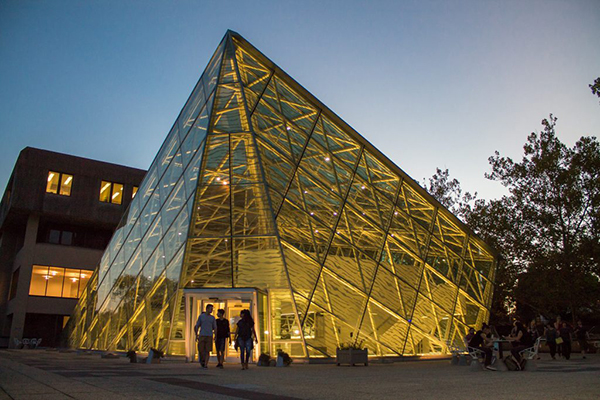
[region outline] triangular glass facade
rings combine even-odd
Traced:
[[[331,357],[341,343],[362,342],[373,355],[390,356],[445,353],[449,344],[460,344],[468,328],[488,320],[496,261],[490,249],[394,164],[238,34],[228,31],[166,139],[110,243],[70,322],[69,342],[72,347],[128,351],[160,348],[171,354],[184,354],[186,337],[184,291],[191,289],[256,288],[263,296],[259,318],[261,350],[269,352],[281,348],[295,357]]]

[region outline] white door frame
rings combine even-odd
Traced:
[[[256,289],[250,288],[211,288],[209,289],[184,289],[185,303],[185,336],[186,362],[192,362],[196,344],[195,339],[194,326],[198,317],[195,305],[197,300],[237,300],[250,301],[250,311],[255,322],[255,329],[258,335],[261,328],[258,318],[258,299]],[[255,361],[258,357],[260,350],[260,340],[253,350]]]

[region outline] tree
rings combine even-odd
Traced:
[[[470,212],[471,206],[476,199],[477,193],[472,194],[468,192],[463,193],[459,181],[455,178],[451,180],[448,169],[442,170],[436,167],[436,172],[429,180],[429,184],[423,181],[424,188],[444,206],[457,216],[462,219]]]
[[[599,98],[600,96],[600,76],[598,79],[597,77],[593,84],[590,84],[589,86],[592,92],[592,94],[597,95]]]
[[[567,312],[574,317],[595,312],[600,315],[600,182],[600,143],[593,137],[583,137],[570,149],[555,136],[556,120],[551,114],[549,119],[543,119],[543,132],[530,134],[524,146],[524,156],[519,163],[496,152],[489,160],[492,170],[486,177],[501,183],[509,190],[509,194],[493,201],[477,200],[463,215],[465,222],[488,243],[501,253],[492,313],[499,317],[506,312],[507,302],[515,305],[522,316],[543,314],[549,316]],[[460,193],[454,185],[442,194],[450,196]]]

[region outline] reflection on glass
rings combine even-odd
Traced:
[[[49,171],[47,181],[46,192],[49,193],[59,194],[65,196],[71,196],[71,189],[73,180],[73,176],[68,174],[53,171]]]
[[[101,183],[99,200],[102,202],[107,202],[115,204],[122,204],[123,188],[123,184],[109,182],[107,181],[102,181]]]
[[[133,186],[132,195],[132,200],[136,195],[138,190],[138,186]]]
[[[123,186],[122,184],[114,183],[111,198],[111,202],[114,204],[122,204]]]
[[[70,196],[71,192],[71,188],[73,180],[73,176],[71,175],[65,174],[61,174],[61,185],[59,194],[61,195]]]
[[[102,202],[110,202],[111,190],[111,182],[103,181],[101,182],[100,195],[99,200]]]

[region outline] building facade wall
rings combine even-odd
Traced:
[[[29,295],[33,268],[37,265],[90,271],[90,275],[97,266],[103,251],[103,243],[107,242],[131,200],[134,188],[138,186],[145,174],[143,170],[32,148],[25,148],[20,154],[0,204],[0,347],[13,346],[28,333],[27,321],[38,320],[40,325],[36,331],[43,330],[49,321],[56,321],[56,327],[47,328],[58,333],[62,327],[62,317],[70,315],[78,299]],[[48,193],[46,187],[50,171],[72,175],[70,195]],[[99,197],[102,181],[123,184],[122,204],[100,202]],[[64,230],[70,235],[69,244],[49,243],[47,232],[65,234]]]

